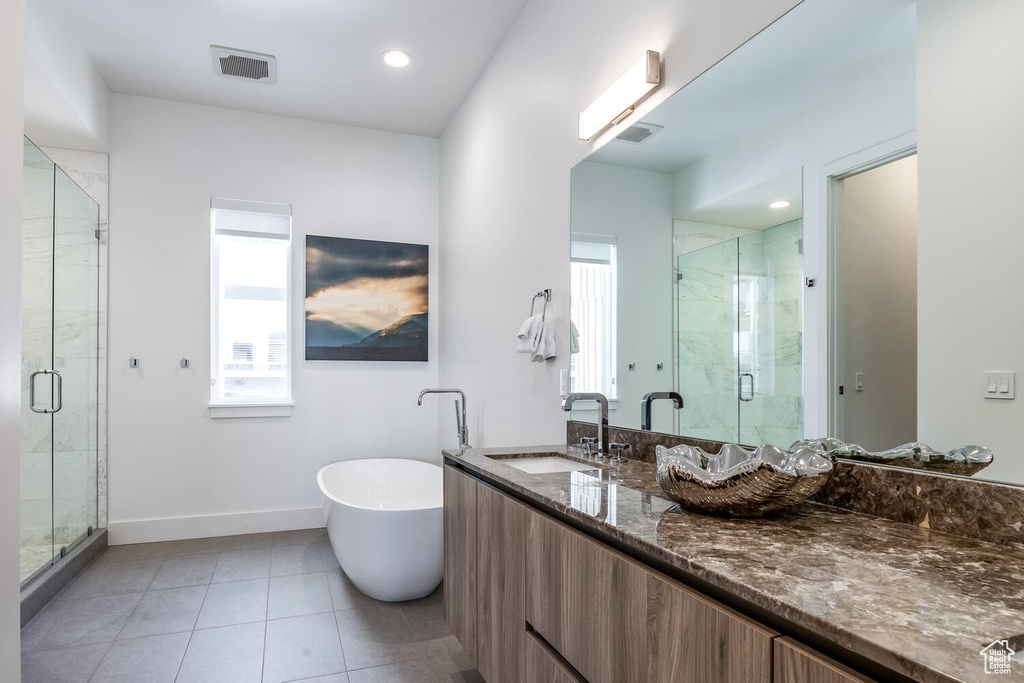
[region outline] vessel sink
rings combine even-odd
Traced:
[[[580,471],[600,469],[592,464],[583,463],[556,456],[544,456],[542,457],[515,458],[501,459],[504,464],[528,473],[537,474]]]

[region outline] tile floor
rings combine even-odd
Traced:
[[[359,593],[340,570],[323,529],[109,547],[22,630],[22,683],[281,683],[301,680],[307,683],[431,683],[483,682],[444,621],[442,588],[423,600],[400,603],[380,603]]]

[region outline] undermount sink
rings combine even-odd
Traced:
[[[570,472],[599,469],[593,465],[555,456],[544,456],[540,457],[517,458],[501,459],[502,463],[528,473],[535,474]]]

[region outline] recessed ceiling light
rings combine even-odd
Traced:
[[[790,201],[786,200],[777,200],[779,201],[774,201],[769,204],[769,207],[773,209],[781,209],[790,206]]]
[[[400,68],[408,66],[412,60],[411,56],[406,52],[399,50],[390,50],[383,53],[382,57],[385,63],[393,67]]]

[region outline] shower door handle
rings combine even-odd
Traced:
[[[44,369],[33,372],[30,376],[30,384],[29,388],[30,392],[30,408],[33,412],[43,414],[50,414],[58,412],[62,409],[62,376],[60,372],[53,370]],[[40,408],[36,406],[35,395],[35,383],[36,377],[41,374],[55,376],[57,380],[56,397],[56,405],[55,407],[51,398],[51,408]]]
[[[741,373],[738,378],[739,386],[738,388],[739,400],[746,402],[752,401],[754,397],[754,378],[752,373],[746,372],[748,373]],[[750,379],[750,394],[748,398],[744,398],[744,393],[743,378],[748,376]]]

